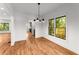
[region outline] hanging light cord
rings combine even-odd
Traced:
[[[40,17],[40,3],[38,3],[38,20]]]

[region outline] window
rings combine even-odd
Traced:
[[[49,35],[54,35],[54,19],[53,18],[49,20]]]
[[[0,31],[9,31],[9,23],[0,23]]]
[[[63,16],[59,17],[54,18],[56,19],[53,18],[49,20],[49,35],[52,35],[62,39],[66,39],[66,16]]]
[[[60,16],[62,17],[57,17],[56,20],[56,29],[55,36],[62,39],[65,39],[66,35],[66,17],[64,16]]]

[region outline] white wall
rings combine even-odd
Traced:
[[[14,42],[16,41],[25,40],[26,38],[26,31],[27,33],[26,24],[26,20],[27,20],[24,14],[18,13],[20,12],[15,12],[14,15],[14,29],[15,35],[14,33],[15,37]]]
[[[35,22],[35,37],[38,38],[38,37],[42,37],[43,33],[43,23],[41,21],[41,24],[38,20],[38,22]]]
[[[14,11],[14,38],[13,42],[15,43],[16,41],[27,40],[28,38],[28,33],[27,35],[28,30],[28,26],[29,20],[31,20],[35,18],[33,16],[22,13],[18,12],[19,11]]]
[[[79,54],[79,25],[78,27],[79,23],[79,4],[62,4],[61,6],[57,8],[53,11],[52,10],[49,14],[45,15],[45,22],[42,27],[43,28],[40,27],[43,33],[42,37],[43,35],[46,39],[47,38],[52,41],[66,48],[70,49],[70,50],[75,52]],[[62,15],[66,15],[67,19],[66,20],[66,40],[63,40],[59,38],[49,35],[48,34],[48,22],[49,24],[48,20],[53,17],[64,16]],[[40,30],[40,29],[39,28],[39,30]]]

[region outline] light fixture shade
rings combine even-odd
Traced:
[[[36,21],[35,18],[34,21]]]
[[[40,5],[40,3],[37,4]]]
[[[41,20],[44,21],[44,19]]]
[[[36,22],[44,22],[44,19],[40,19],[40,3],[38,3],[38,17],[35,19],[33,20]]]

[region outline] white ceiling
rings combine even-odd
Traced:
[[[27,14],[29,14],[35,16],[37,15],[38,6],[37,3],[11,3],[10,5],[12,6],[13,10],[17,12],[21,12]],[[41,3],[40,6],[40,15],[42,16],[49,13],[50,12],[52,12],[54,10],[56,10],[54,9],[61,5],[61,3]]]

